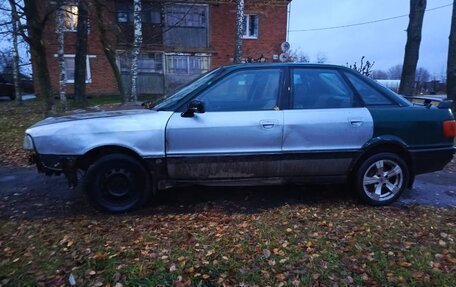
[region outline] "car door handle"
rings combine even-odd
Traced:
[[[260,123],[261,127],[265,129],[271,129],[277,124],[279,123],[277,121],[269,120],[261,120]]]
[[[359,118],[350,118],[349,121],[350,125],[354,127],[359,127],[363,125],[363,120]]]

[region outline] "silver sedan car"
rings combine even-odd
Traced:
[[[416,174],[440,170],[451,160],[455,151],[453,140],[456,135],[456,124],[448,102],[444,101],[436,107],[414,105],[400,96],[346,67],[326,65],[270,64],[237,65],[218,68],[197,79],[149,109],[92,113],[44,119],[27,130],[24,143],[39,171],[49,175],[65,174],[72,186],[78,184],[78,171],[83,171],[82,188],[90,202],[98,209],[109,212],[123,212],[141,207],[157,190],[181,184],[228,185],[300,183],[350,183],[363,201],[372,205],[386,205],[397,199],[405,188],[412,186]]]

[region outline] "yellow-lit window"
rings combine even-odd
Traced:
[[[75,5],[70,5],[63,7],[64,9],[64,31],[75,32],[77,31],[78,17],[78,7]]]

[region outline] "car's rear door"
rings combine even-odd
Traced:
[[[200,94],[196,99],[204,103],[205,107],[205,113],[196,113],[192,118],[181,117],[180,111],[173,114],[169,121],[166,131],[166,148],[168,173],[171,178],[178,179],[221,179],[275,177],[279,175],[280,157],[283,128],[283,112],[278,109],[278,102],[284,73],[281,68],[266,68],[243,69],[235,71],[225,77]]]
[[[290,69],[290,108],[284,112],[283,158],[281,175],[285,177],[320,176],[340,176],[345,174],[353,158],[365,143],[373,136],[373,120],[368,110],[360,106],[359,101],[343,77],[337,69],[327,68],[301,67],[296,66]]]

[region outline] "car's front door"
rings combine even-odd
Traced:
[[[205,113],[195,113],[193,117],[182,117],[178,111],[170,118],[166,131],[167,164],[169,177],[176,179],[217,179],[273,177],[279,175],[279,170],[283,128],[283,112],[278,109],[278,101],[284,72],[279,68],[258,68],[238,70],[229,74],[195,98],[205,104]]]
[[[340,176],[345,174],[353,158],[365,143],[373,136],[373,120],[368,110],[360,106],[359,101],[342,76],[336,69],[320,69],[308,67],[296,67],[291,70],[291,108],[284,111],[284,134],[283,149],[284,155],[281,175],[286,177],[317,176]]]

